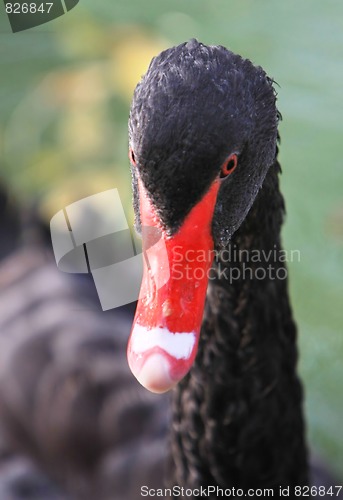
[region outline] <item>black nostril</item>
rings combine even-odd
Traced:
[[[135,166],[136,165],[136,161],[134,152],[133,151],[131,147],[129,150],[129,159],[131,163]]]

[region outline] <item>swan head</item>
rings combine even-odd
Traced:
[[[189,371],[196,354],[208,281],[208,273],[213,257],[213,250],[225,248],[234,232],[238,229],[252,205],[276,154],[278,114],[274,89],[264,70],[221,46],[208,46],[192,40],[163,52],[154,58],[134,93],[129,120],[129,153],[131,164],[136,230],[142,234],[145,266],[140,297],[128,348],[128,358],[131,369],[141,383],[153,392],[164,392],[172,387]],[[203,259],[194,264],[195,252],[202,252]]]

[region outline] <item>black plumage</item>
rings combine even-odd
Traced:
[[[284,263],[273,259],[267,263],[242,261],[228,264],[218,258],[216,278],[210,281],[199,349],[194,367],[176,390],[174,397],[173,454],[177,481],[192,487],[201,484],[217,484],[223,487],[274,487],[277,492],[279,487],[307,484],[308,478],[307,456],[302,409],[302,388],[296,373],[297,352],[296,347],[296,329],[289,304],[286,279],[258,279],[258,274],[262,277],[267,266],[272,265],[275,273],[284,268]],[[277,255],[280,247],[279,234],[283,201],[278,189],[278,169],[276,163],[267,175],[263,187],[245,221],[230,242],[236,252],[247,249],[271,251]],[[239,270],[241,278],[231,280],[218,277],[234,266]],[[242,277],[246,265],[254,274],[255,278]],[[188,463],[189,449],[196,458],[195,463]],[[269,233],[272,227],[276,229],[275,238]],[[271,214],[270,209],[274,204],[275,212]]]
[[[288,296],[285,265],[280,256],[280,232],[284,214],[284,202],[279,189],[278,177],[280,169],[277,159],[277,128],[279,117],[272,81],[261,68],[221,47],[208,47],[194,40],[164,52],[154,59],[135,92],[130,119],[130,145],[134,154],[133,179],[134,190],[140,177],[167,233],[172,235],[176,232],[191,209],[200,199],[220,172],[221,165],[230,154],[238,155],[238,168],[224,180],[219,190],[212,225],[212,232],[216,253],[208,290],[199,348],[194,367],[174,391],[173,400],[172,452],[174,467],[171,474],[171,483],[191,488],[209,485],[224,487],[271,487],[277,492],[279,487],[308,484],[308,466],[302,406],[302,389],[296,371],[297,358],[296,331]],[[257,263],[244,261],[252,250],[272,252],[272,258]],[[269,264],[281,279],[268,276],[260,280],[255,272],[266,273]],[[226,261],[225,254],[246,251],[238,262]],[[244,267],[248,266],[253,274],[252,278],[243,276]],[[233,266],[238,270],[239,278],[230,280]],[[136,191],[136,220],[139,227],[138,195]]]

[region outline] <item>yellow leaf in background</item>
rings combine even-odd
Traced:
[[[122,168],[113,166],[110,168],[106,165],[102,167],[93,165],[92,170],[75,173],[57,183],[50,188],[41,199],[39,205],[39,210],[40,214],[45,221],[49,222],[52,216],[60,210],[72,203],[92,195],[100,193],[109,189],[117,188],[122,202],[128,213],[128,217],[131,224],[133,219],[130,213],[132,212],[131,201],[131,190],[130,185],[125,176],[121,175]]]
[[[40,92],[43,93],[47,100],[53,103],[59,107],[64,106],[69,106],[72,104],[78,104],[82,106],[101,103],[109,97],[110,88],[106,80],[107,68],[106,63],[102,62],[90,63],[89,62],[70,68],[64,68],[48,73],[40,85]]]
[[[81,9],[78,10],[77,23],[73,16],[64,16],[63,23],[61,23],[55,33],[57,45],[64,56],[72,60],[79,58],[88,60],[97,57],[105,57],[108,46],[108,30],[100,23],[91,15]]]
[[[145,33],[137,27],[132,33],[133,27],[128,27],[129,33],[118,42],[114,47],[110,56],[110,73],[111,79],[114,85],[114,90],[118,92],[131,102],[133,92],[135,87],[147,69],[152,58],[160,52],[168,47],[169,43],[156,37],[155,39]]]

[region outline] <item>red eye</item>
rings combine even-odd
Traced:
[[[130,148],[129,151],[129,159],[132,164],[132,165],[136,166],[136,162],[134,153],[132,148]]]
[[[221,167],[220,178],[224,178],[231,174],[236,168],[237,167],[238,159],[237,154],[231,154],[225,161]]]

